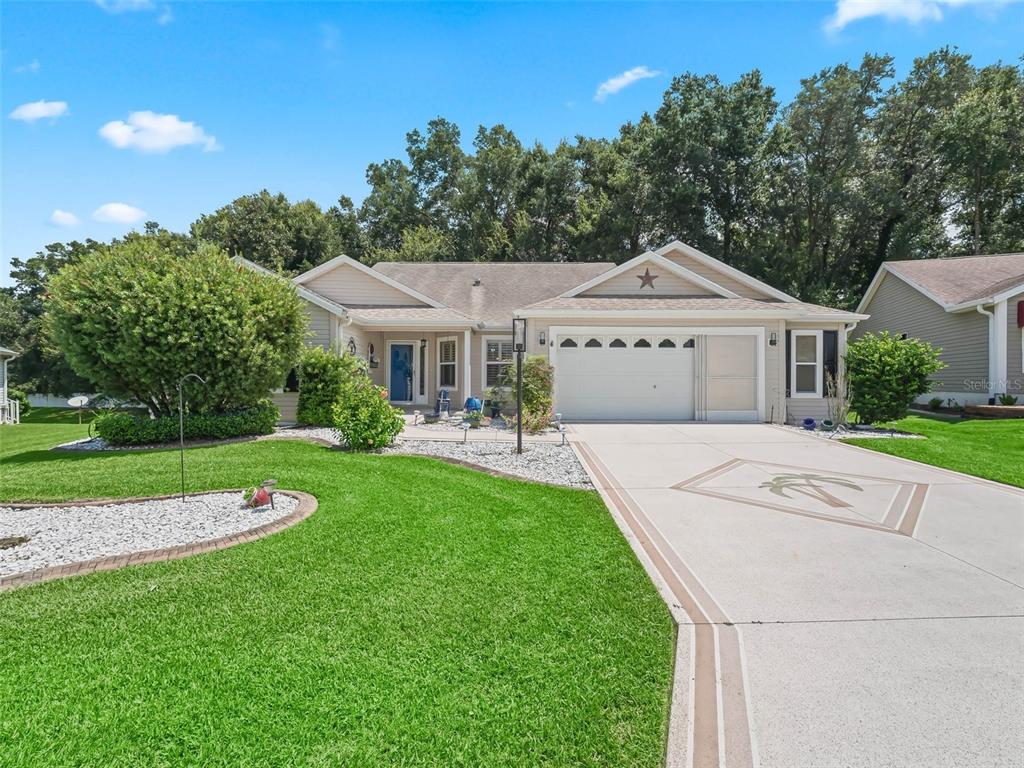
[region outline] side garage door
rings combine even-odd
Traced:
[[[707,421],[756,421],[758,417],[758,338],[752,335],[722,335],[704,336],[706,358],[699,367],[704,373],[700,380],[703,391],[698,393],[698,400],[706,403],[704,417]]]
[[[583,335],[561,336],[553,340],[557,347],[555,370],[555,408],[567,420],[692,420],[694,416],[694,340],[692,336],[649,334],[605,333],[601,335]]]

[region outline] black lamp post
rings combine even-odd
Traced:
[[[180,461],[181,485],[181,498],[183,503],[185,500],[185,480],[184,457],[184,434],[183,385],[186,380],[190,378],[194,378],[205,385],[205,380],[197,374],[193,373],[189,373],[182,377],[178,382],[177,386],[179,401],[179,439]]]
[[[522,401],[523,379],[523,358],[526,347],[526,326],[527,322],[525,318],[513,318],[513,342],[516,355],[517,375],[517,392],[516,401],[517,423],[517,453],[522,454]]]

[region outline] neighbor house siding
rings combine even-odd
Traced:
[[[1010,298],[1007,302],[1007,379],[1006,392],[1014,394],[1024,393],[1024,360],[1022,360],[1022,336],[1024,330],[1018,326],[1018,304],[1024,302],[1024,292]]]
[[[742,297],[763,300],[774,300],[772,297],[725,274],[685,254],[673,252],[664,255],[664,257]]]
[[[950,313],[899,278],[887,273],[882,279],[870,303],[864,310],[871,317],[857,325],[853,338],[858,338],[869,332],[888,331],[896,335],[903,334],[929,342],[942,350],[941,357],[947,367],[932,376],[932,389],[937,392],[986,394],[987,390],[988,368],[988,318],[975,311]]]
[[[710,296],[713,292],[679,276],[664,270],[655,265],[650,274],[655,277],[653,289],[649,287],[642,288],[639,277],[649,265],[643,265],[636,269],[615,276],[583,292],[579,296],[620,296],[627,295],[650,296]]]
[[[304,287],[344,306],[425,306],[425,304],[400,290],[358,270],[348,265],[342,265],[305,283]]]

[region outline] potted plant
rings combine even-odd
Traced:
[[[490,410],[490,414],[491,418],[496,418],[501,415],[501,409],[503,398],[503,391],[498,387],[494,386],[487,390],[487,404]]]
[[[816,428],[817,423],[816,420],[810,417],[802,419],[802,426],[805,430],[812,431]]]
[[[464,419],[469,425],[471,429],[479,429],[481,422],[482,414],[478,409],[473,411],[469,411],[465,414]]]

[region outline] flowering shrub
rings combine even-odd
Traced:
[[[391,444],[405,425],[402,411],[390,405],[386,388],[375,386],[366,375],[350,379],[343,394],[332,408],[333,423],[351,449],[358,450],[374,450]]]

